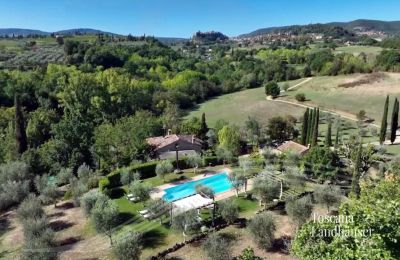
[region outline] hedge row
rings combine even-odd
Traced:
[[[117,169],[113,171],[99,181],[99,188],[102,192],[105,188],[109,189],[121,186],[123,184],[120,182],[121,174],[133,172],[139,172],[141,179],[145,179],[150,178],[156,176],[155,170],[157,165],[160,161],[152,161],[144,163]],[[203,166],[213,165],[213,166],[222,162],[215,156],[211,156],[209,157],[203,157]],[[185,169],[190,168],[187,162],[187,158],[180,158],[179,161],[179,169]],[[176,168],[176,162],[175,160],[171,162]]]

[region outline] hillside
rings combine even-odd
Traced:
[[[400,21],[388,21],[372,20],[361,19],[348,22],[334,22],[322,24],[295,25],[261,28],[246,34],[238,35],[239,38],[253,37],[265,34],[275,33],[282,32],[292,32],[296,33],[300,32],[307,33],[321,33],[325,30],[328,30],[332,28],[338,27],[342,28],[346,31],[352,32],[355,31],[367,31],[371,30],[376,31],[381,31],[385,33],[391,34],[400,33]]]
[[[10,36],[14,35],[16,36],[21,35],[19,36],[36,35],[44,35],[42,36],[50,35],[50,33],[44,31],[31,29],[17,28],[0,28],[0,36],[6,36],[6,35]]]

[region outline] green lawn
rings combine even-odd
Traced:
[[[186,118],[195,117],[193,116],[200,117],[203,112],[206,114],[207,122],[209,126],[213,127],[218,119],[223,119],[238,125],[243,125],[250,115],[258,119],[261,123],[266,124],[269,118],[279,115],[283,116],[287,115],[300,116],[304,110],[296,106],[277,103],[277,102],[266,100],[265,92],[263,87],[258,88],[250,89],[220,96],[210,100],[201,104],[187,115]],[[300,79],[301,80],[288,81],[289,86],[292,86],[304,80]]]

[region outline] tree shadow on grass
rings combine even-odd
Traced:
[[[49,227],[55,232],[63,230],[73,226],[75,224],[70,222],[61,220],[57,220],[49,223]]]
[[[112,199],[117,199],[122,197],[126,194],[125,193],[124,189],[120,188],[115,188],[111,190],[110,191],[109,197]]]
[[[61,211],[53,213],[46,215],[50,218],[54,218],[52,217],[56,218],[65,216],[65,213]]]
[[[0,217],[0,236],[1,236],[12,229],[10,223],[9,219],[8,218],[9,214],[4,214],[4,215]]]
[[[143,244],[144,248],[155,248],[164,244],[165,244],[165,242],[166,234],[157,229],[153,229],[149,231],[148,231],[143,234]]]
[[[267,251],[273,252],[277,252],[288,255],[290,250],[290,245],[291,237],[289,236],[282,236],[282,237],[275,239],[273,242],[271,249]]]
[[[120,212],[118,215],[118,226],[121,225],[129,223],[134,220],[135,215],[131,213],[127,212]]]
[[[59,204],[55,207],[58,209],[63,209],[67,210],[65,209],[70,209],[75,207],[73,203],[71,202],[65,202],[61,204]]]
[[[81,241],[83,239],[79,236],[70,236],[72,237],[68,237],[58,242],[58,246],[61,247],[61,251],[67,251],[73,248],[77,242]]]

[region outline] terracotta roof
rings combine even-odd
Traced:
[[[286,141],[279,146],[276,149],[282,152],[287,152],[291,151],[300,154],[302,154],[309,150],[309,148],[308,147],[292,141]]]
[[[154,137],[151,137],[146,139],[147,143],[155,148],[156,150],[174,143],[180,140],[181,140],[201,146],[202,144],[202,140],[198,138],[197,138],[193,135],[179,135],[174,134],[170,135]]]

